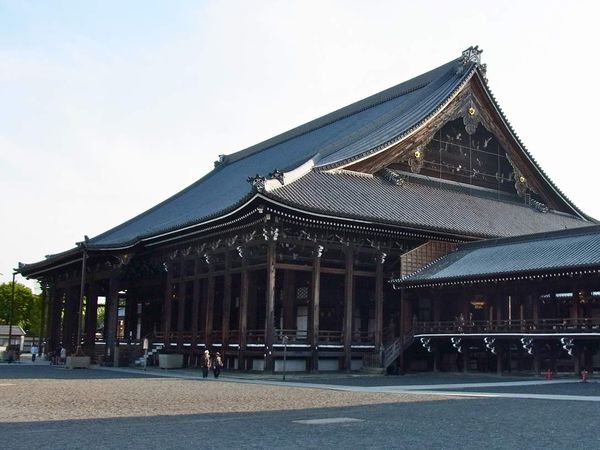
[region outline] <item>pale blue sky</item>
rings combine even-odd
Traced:
[[[0,192],[3,208],[0,237],[0,281],[6,281],[17,261],[36,262],[46,254],[69,249],[86,234],[92,237],[136,215],[198,179],[210,169],[218,154],[231,153],[454,59],[466,47],[477,44],[484,49],[491,89],[527,147],[558,187],[586,212],[600,218],[595,186],[598,145],[595,138],[597,107],[600,102],[597,84],[598,9],[596,2],[518,1],[422,1],[244,1],[170,2],[132,1],[0,1]]]

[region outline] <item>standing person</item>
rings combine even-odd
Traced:
[[[213,370],[214,377],[215,379],[219,377],[220,372],[223,365],[220,353],[218,352],[217,352],[214,359]]]
[[[66,360],[66,349],[65,347],[61,345],[60,352],[60,364],[65,364]]]
[[[201,366],[203,375],[203,379],[208,377],[209,368],[211,367],[211,362],[209,352],[208,350],[205,350],[203,355],[201,359]]]
[[[32,357],[31,358],[33,364],[35,362],[38,351],[38,348],[36,344],[34,342],[31,346],[31,353]]]

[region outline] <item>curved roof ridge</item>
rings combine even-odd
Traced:
[[[477,67],[476,63],[468,63],[471,67],[460,74],[459,80],[456,81],[454,89],[442,99],[440,99],[435,103],[435,107],[419,119],[417,118],[415,123],[395,137],[357,154],[352,155],[333,162],[329,162],[321,167],[327,169],[331,169],[350,164],[370,156],[371,155],[385,149],[403,139],[425,124],[441,110],[446,107],[448,102],[463,88],[473,75]],[[435,97],[440,92],[434,91],[428,97]],[[455,61],[461,61],[460,59]],[[416,115],[416,113],[411,114]]]
[[[414,92],[427,86],[436,79],[439,73],[445,73],[446,70],[460,62],[462,58],[457,58],[434,69],[360,100],[298,126],[266,140],[236,152],[223,156],[223,163],[228,164],[232,163],[290,140],[331,124],[388,101],[408,94]]]

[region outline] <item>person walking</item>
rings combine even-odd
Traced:
[[[215,379],[218,378],[222,367],[223,367],[223,363],[219,352],[217,352],[214,359],[213,366],[213,374]]]
[[[38,348],[36,344],[34,342],[31,346],[31,357],[32,363],[35,363],[36,357],[38,352]]]
[[[210,357],[209,352],[208,350],[205,350],[203,355],[201,359],[201,366],[202,370],[203,378],[207,378],[208,377],[209,369],[211,366],[211,361]]]
[[[60,364],[65,364],[66,362],[66,358],[67,352],[65,347],[61,345],[60,352]]]

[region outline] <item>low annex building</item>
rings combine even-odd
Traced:
[[[402,356],[414,352],[415,369],[425,357],[414,350],[422,323],[435,320],[432,306],[427,307],[417,288],[407,295],[402,284],[429,272],[424,267],[467,242],[583,228],[595,224],[553,184],[519,140],[490,91],[478,47],[471,47],[453,60],[429,72],[236,153],[220,155],[213,170],[192,185],[149,210],[100,235],[80,242],[76,247],[36,263],[20,265],[19,273],[42,281],[47,296],[45,333],[51,349],[63,343],[71,353],[79,345],[96,358],[110,362],[127,351],[141,354],[141,343],[146,337],[154,350],[183,354],[186,365],[195,366],[204,350],[220,351],[228,368],[278,371],[286,346],[289,370],[349,370],[365,366],[386,367],[400,361],[409,369],[413,363]]]

